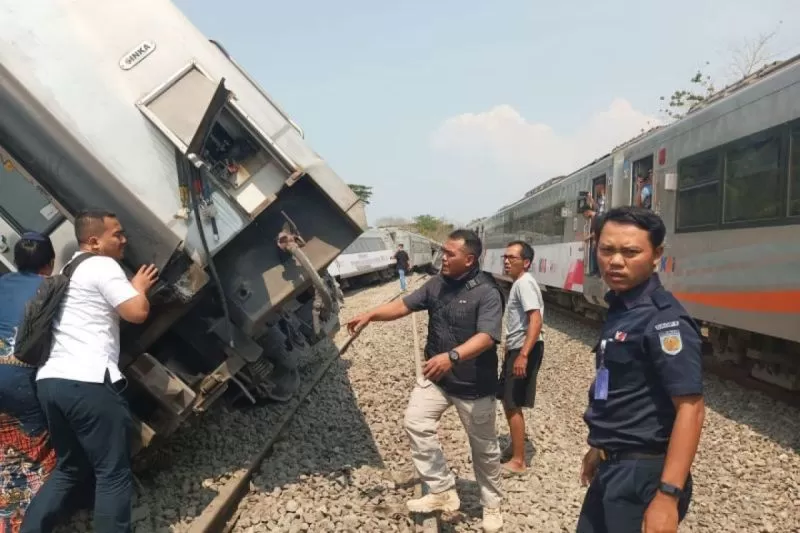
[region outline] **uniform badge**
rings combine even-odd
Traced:
[[[679,330],[670,330],[659,333],[659,338],[662,351],[669,355],[677,355],[682,349],[682,339]]]
[[[617,331],[614,336],[614,340],[617,342],[624,342],[627,336],[627,332]]]

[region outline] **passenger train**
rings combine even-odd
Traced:
[[[343,290],[359,283],[364,283],[389,280],[396,276],[396,262],[394,258],[398,245],[402,244],[410,259],[412,271],[428,271],[433,268],[435,257],[440,245],[427,237],[399,228],[378,228],[367,230],[346,248],[328,267],[327,272],[337,280]]]
[[[637,176],[651,176],[650,207],[662,217],[667,227],[666,249],[657,269],[663,284],[676,295],[701,326],[714,351],[710,362],[735,366],[737,372],[796,393],[800,388],[800,163],[800,56],[766,67],[708,98],[674,123],[648,131],[568,175],[552,178],[492,215],[469,223],[485,242],[482,268],[504,281],[502,257],[507,242],[521,238],[536,248],[532,271],[551,299],[573,310],[598,319],[605,315],[604,293],[609,289],[590,267],[588,200],[605,190],[606,208],[639,203]]]

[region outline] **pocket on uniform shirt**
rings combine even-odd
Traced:
[[[625,342],[615,342],[607,344],[605,355],[605,361],[610,365],[626,366],[633,362],[636,357],[635,351],[638,344],[627,341]]]

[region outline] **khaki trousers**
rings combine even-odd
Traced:
[[[451,405],[455,406],[469,439],[475,478],[480,488],[481,502],[484,507],[496,508],[500,506],[502,498],[500,483],[501,478],[500,451],[495,428],[496,416],[496,400],[492,395],[470,401],[448,395],[436,385],[428,383],[426,387],[417,384],[412,392],[405,414],[405,428],[411,442],[412,459],[422,481],[426,483],[432,493],[438,493],[455,487],[455,477],[447,465],[436,432],[441,417]]]

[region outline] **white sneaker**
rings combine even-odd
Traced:
[[[438,493],[431,493],[417,499],[412,499],[407,502],[407,507],[410,512],[421,513],[430,513],[436,511],[454,512],[460,508],[460,500],[455,488]]]
[[[495,508],[484,507],[483,512],[483,519],[482,523],[483,531],[489,533],[493,533],[499,531],[503,526],[503,520],[500,508],[499,507]]]

